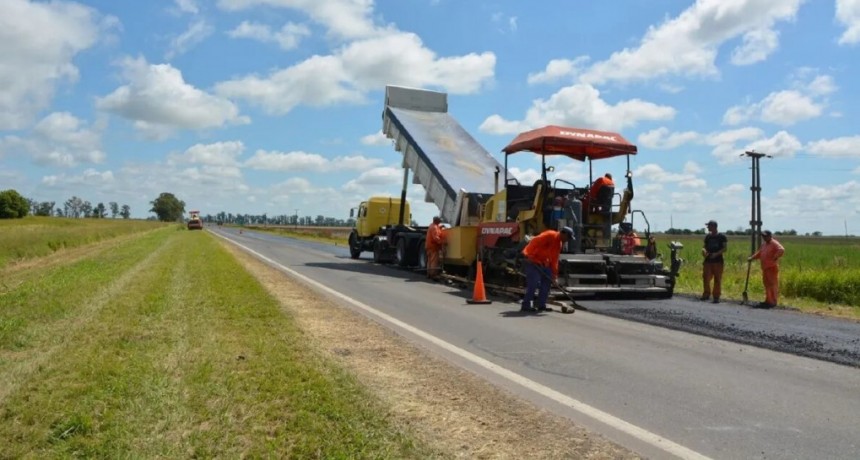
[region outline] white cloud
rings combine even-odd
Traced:
[[[590,58],[582,56],[574,60],[564,59],[554,59],[550,61],[542,72],[534,73],[529,73],[527,80],[528,84],[532,84],[551,83],[562,80],[571,80],[582,71],[582,67]]]
[[[32,130],[29,137],[7,136],[0,139],[0,153],[5,152],[17,153],[30,156],[35,164],[63,167],[72,167],[87,163],[95,164],[104,162],[106,156],[101,147],[101,140],[104,127],[101,123],[94,127],[90,127],[74,116],[66,112],[54,112],[39,121]]]
[[[307,26],[299,24],[289,23],[285,24],[279,31],[273,32],[268,25],[246,21],[244,21],[235,28],[227,33],[231,38],[245,38],[257,40],[264,43],[276,43],[281,49],[286,50],[295,49],[299,44],[302,38],[310,36],[311,32]]]
[[[836,0],[836,18],[840,23],[846,27],[845,32],[839,38],[838,43],[842,45],[852,45],[860,43],[860,0]]]
[[[204,165],[214,167],[235,167],[239,165],[237,159],[245,150],[244,144],[240,141],[228,141],[226,142],[218,142],[210,144],[196,144],[186,150],[180,154],[173,154],[168,157],[168,164],[177,164],[190,163]]]
[[[57,86],[64,82],[75,82],[78,77],[78,68],[72,63],[77,54],[97,44],[101,30],[117,25],[114,17],[100,17],[95,10],[76,3],[64,2],[32,2],[24,0],[3,0],[3,10],[0,16],[0,105],[0,130],[23,129],[33,121],[39,112],[49,107]]]
[[[191,23],[186,31],[171,40],[168,50],[165,55],[165,60],[170,60],[177,56],[185,53],[195,46],[202,42],[214,32],[214,28],[202,20],[198,20]]]
[[[788,126],[806,120],[821,116],[826,105],[826,96],[836,91],[837,87],[830,76],[820,74],[808,83],[795,82],[796,89],[786,90],[771,93],[759,102],[743,105],[737,105],[729,108],[724,115],[723,123],[729,125],[735,125],[747,122],[751,120],[758,120],[783,126]],[[799,72],[803,74],[808,72]]]
[[[244,162],[244,166],[254,169],[273,171],[284,171],[295,172],[302,171],[325,172],[335,170],[350,170],[365,171],[380,164],[383,160],[368,158],[361,156],[343,156],[329,159],[322,155],[298,151],[285,153],[283,152],[258,150],[251,158]]]
[[[225,9],[234,10],[260,6],[271,6],[297,9],[309,15],[311,19],[328,28],[329,34],[346,42],[331,55],[315,55],[288,68],[274,70],[266,76],[249,75],[216,84],[216,92],[226,97],[244,99],[272,114],[286,114],[298,105],[321,107],[336,104],[364,103],[368,91],[376,91],[388,84],[419,87],[438,87],[455,94],[468,94],[478,91],[491,82],[494,75],[495,55],[489,52],[468,54],[463,56],[439,57],[431,50],[425,47],[418,35],[397,30],[393,25],[378,27],[371,21],[372,3],[343,0],[320,2],[309,0],[221,0],[218,5]],[[257,28],[246,33],[264,36],[266,32]]]
[[[731,58],[731,62],[736,65],[748,65],[765,60],[778,46],[778,32],[771,29],[765,28],[750,31],[743,35],[743,43],[732,52]]]
[[[860,183],[853,181],[840,184],[832,184],[825,186],[802,185],[778,190],[775,196],[764,196],[762,207],[768,210],[768,215],[778,219],[784,217],[784,221],[790,222],[791,227],[784,230],[792,228],[807,228],[815,230],[826,230],[824,222],[832,222],[834,217],[833,210],[838,209],[843,211],[838,220],[841,224],[842,217],[849,217],[849,221],[855,220],[860,208]],[[783,230],[775,228],[766,221],[764,225],[774,230]]]
[[[813,118],[820,116],[823,110],[823,106],[814,102],[812,99],[795,91],[782,91],[768,95],[761,103],[760,110],[760,116],[761,120],[767,122],[785,126],[794,124],[800,121]]]
[[[195,0],[175,0],[175,4],[179,11],[186,13],[196,14],[200,11],[196,4]]]
[[[360,140],[361,144],[365,145],[374,146],[388,146],[392,144],[392,140],[388,139],[381,130],[376,133],[364,136]]]
[[[666,184],[674,183],[683,188],[694,189],[706,187],[705,181],[697,177],[696,174],[686,170],[681,173],[673,173],[665,170],[661,165],[653,164],[646,164],[637,168],[633,171],[634,177],[642,179],[653,183]]]
[[[637,141],[641,146],[650,149],[669,150],[674,149],[688,143],[694,142],[700,139],[701,136],[697,133],[692,131],[680,132],[671,132],[665,127],[661,127],[656,129],[640,134]]]
[[[398,185],[402,183],[403,173],[402,169],[397,167],[376,167],[363,172],[356,178],[347,182],[342,188],[345,191],[365,195],[378,194],[380,190],[396,190]]]
[[[794,136],[784,131],[779,131],[773,136],[769,138],[757,140],[750,143],[744,148],[744,151],[754,151],[767,154],[773,157],[792,157],[803,148],[802,143]]]
[[[842,137],[831,139],[824,139],[808,143],[805,149],[811,153],[824,157],[851,159],[860,159],[860,136],[852,136],[850,137]]]
[[[371,16],[373,12],[373,2],[365,0],[329,0],[325,1],[313,0],[218,0],[217,4],[219,8],[230,11],[242,10],[257,7],[278,7],[298,10],[303,12],[317,22],[325,26],[333,37],[346,40],[365,38],[379,34],[380,30],[374,25]]]
[[[764,133],[761,129],[755,128],[747,127],[744,128],[712,133],[705,136],[703,140],[705,144],[713,147],[712,155],[718,159],[720,163],[725,164],[737,162],[741,161],[741,157],[744,153],[745,149],[736,145],[742,142],[747,143],[763,139]]]
[[[64,174],[43,176],[41,183],[46,186],[51,187],[67,188],[71,186],[83,186],[99,188],[116,183],[112,171],[104,171],[100,172],[90,168],[77,175],[70,175]]]
[[[336,56],[340,60],[356,86],[365,90],[376,90],[391,82],[404,86],[423,87],[440,87],[451,93],[458,94],[468,94],[478,91],[492,78],[496,59],[493,53],[471,53],[462,56],[446,57],[439,57],[431,50],[425,47],[417,34],[402,32],[396,32],[373,38],[353,42],[344,47]]]
[[[530,129],[546,125],[579,126],[602,130],[617,131],[634,125],[643,120],[651,121],[672,119],[675,115],[675,109],[636,99],[622,101],[612,105],[601,99],[600,91],[589,85],[578,84],[560,90],[547,100],[536,100],[528,110],[524,120],[516,122],[507,121],[498,115],[489,116],[479,127],[480,131],[498,134],[515,134]]]
[[[740,36],[744,36],[744,42],[734,54],[739,63],[748,63],[751,59],[762,60],[777,46],[767,41],[776,35],[772,30],[777,23],[794,19],[802,0],[788,0],[777,2],[770,0],[699,0],[677,17],[669,20],[659,26],[650,28],[636,48],[619,51],[606,60],[595,64],[582,75],[582,82],[599,84],[611,81],[627,81],[646,80],[665,75],[704,76],[715,76],[718,72],[715,62],[719,47],[725,43]]]
[[[168,64],[150,65],[142,58],[126,58],[121,63],[124,77],[129,83],[120,87],[110,94],[97,100],[96,104],[98,108],[115,114],[134,122],[136,128],[145,134],[155,138],[163,138],[177,129],[200,130],[219,127],[229,124],[241,124],[250,122],[248,118],[240,115],[237,107],[230,101],[204,92],[185,82],[180,71]]]

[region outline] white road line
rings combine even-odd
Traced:
[[[389,315],[330,288],[287,267],[237,242],[213,232],[216,235],[252,254],[276,268],[328,294],[343,300],[373,315],[426,340],[455,355],[539,394],[629,435],[656,448],[683,459],[693,459],[708,460],[708,457],[672,441],[614,416],[493,363],[483,358],[451,344],[435,336],[401,321]]]

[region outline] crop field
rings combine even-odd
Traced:
[[[180,226],[116,221],[82,220],[78,222],[3,222],[3,250],[7,263],[0,268],[0,432],[0,458],[192,458],[196,457],[365,458],[433,458],[439,454],[419,443],[409,431],[389,420],[389,410],[344,370],[312,348],[283,307],[207,232],[189,232]],[[9,250],[8,242],[21,242],[27,251]],[[63,246],[47,251],[42,248],[60,240]]]
[[[16,261],[22,261],[48,255],[63,249],[69,249],[112,238],[160,228],[170,224],[153,221],[109,219],[72,219],[34,216],[29,216],[22,219],[0,219],[0,268]]]
[[[781,236],[776,234],[776,238],[785,248],[785,254],[780,263],[780,303],[811,312],[856,318],[860,318],[860,238]],[[685,260],[678,283],[676,293],[701,294],[702,284],[702,257],[703,235],[657,235],[659,249],[667,260],[670,253],[666,245],[669,241],[680,241],[684,246],[680,256]],[[744,289],[751,246],[750,236],[729,236],[728,250],[724,256],[725,266],[723,281],[723,298],[741,300]],[[755,259],[751,265],[748,291],[750,300],[759,301],[764,299],[759,261]]]

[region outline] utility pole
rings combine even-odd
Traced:
[[[298,224],[298,210],[300,210],[296,208],[295,211],[295,220],[294,225],[296,230],[297,230]]]
[[[754,151],[747,151],[743,154],[752,158],[752,184],[750,188],[752,193],[750,225],[751,229],[751,255],[759,248],[760,236],[762,230],[761,207],[761,193],[760,170],[760,159],[763,157],[772,158],[771,156],[763,153],[759,153]]]

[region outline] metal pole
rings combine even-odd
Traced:
[[[404,165],[403,182],[401,191],[399,211],[399,216],[398,221],[400,226],[407,225],[411,225],[411,222],[405,222],[405,211],[407,190],[409,173],[409,169]]]
[[[763,157],[772,157],[766,154],[753,151],[748,151],[744,154],[752,159],[752,184],[750,188],[752,194],[751,201],[750,227],[751,229],[751,255],[758,249],[760,241],[760,236],[762,229],[761,204],[760,159]]]

